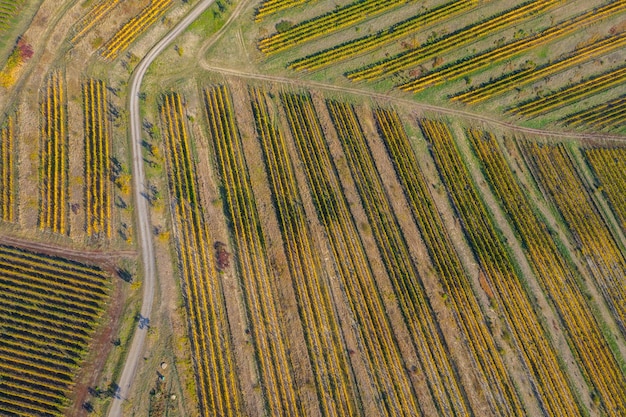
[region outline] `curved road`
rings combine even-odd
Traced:
[[[131,79],[131,84],[129,96],[130,131],[132,146],[134,189],[138,230],[142,254],[143,274],[143,299],[138,327],[136,328],[121,376],[118,382],[118,390],[109,411],[108,417],[121,417],[123,403],[127,398],[136,373],[139,359],[142,355],[154,298],[154,291],[156,280],[156,271],[149,216],[149,208],[146,200],[142,194],[146,187],[141,146],[141,123],[139,109],[139,89],[144,76],[149,66],[160,53],[202,13],[212,4],[215,0],[201,0],[189,13],[148,52],[136,68]]]

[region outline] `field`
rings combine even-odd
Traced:
[[[40,135],[40,156],[41,160],[40,171],[40,193],[39,228],[44,229],[49,229],[54,232],[62,234],[69,234],[68,219],[68,163],[69,165],[66,103],[64,74],[58,70],[49,75],[41,96],[40,105],[41,128]]]
[[[111,203],[112,185],[110,179],[111,173],[110,164],[111,142],[108,112],[108,105],[106,85],[103,81],[90,79],[83,83],[84,122],[85,136],[85,187],[86,227],[88,236],[101,235],[107,238],[111,237]]]
[[[573,266],[566,264],[564,254],[560,253],[556,242],[551,238],[550,233],[542,219],[534,213],[532,206],[507,165],[498,144],[492,134],[471,129],[467,134],[483,166],[494,192],[502,201],[504,208],[527,250],[527,256],[543,289],[555,305],[584,373],[596,390],[603,413],[619,415],[619,410],[625,409],[626,389],[618,363],[610,349],[609,345],[600,331],[600,327],[577,282]]]
[[[306,327],[307,347],[315,372],[316,386],[320,400],[320,407],[324,414],[349,416],[357,413],[359,402],[346,347],[340,330],[339,319],[328,288],[328,277],[323,269],[319,250],[315,245],[311,231],[307,224],[306,214],[302,206],[294,203],[301,199],[299,189],[283,135],[275,125],[269,114],[267,102],[267,93],[260,89],[251,87],[249,92],[255,118],[255,124],[263,150],[281,229],[281,233],[297,295],[301,320]]]
[[[214,0],[80,0],[0,1],[0,150],[0,415],[89,417],[310,416],[485,416],[626,416],[626,135],[624,92],[626,81],[626,0]]]
[[[0,216],[4,222],[11,222],[16,220],[15,209],[16,205],[15,198],[16,193],[15,186],[15,131],[15,116],[9,116],[6,121],[6,125],[0,131],[0,167],[2,190],[0,197]]]
[[[623,56],[624,29],[623,16],[626,6],[623,1],[564,2],[559,0],[549,1],[468,1],[451,2],[433,1],[418,7],[411,2],[385,3],[384,17],[378,17],[376,7],[371,7],[356,18],[351,11],[368,3],[356,2],[324,12],[323,6],[307,6],[312,13],[302,12],[305,7],[277,8],[276,12],[266,13],[259,9],[253,30],[259,30],[256,38],[258,51],[249,49],[247,53],[265,61],[260,67],[287,77],[327,82],[342,86],[384,93],[462,110],[501,115],[514,122],[534,127],[559,122],[561,127],[570,126],[567,115],[597,107],[610,100],[617,100],[624,81],[619,71]],[[543,105],[542,98],[549,92],[556,94],[569,89],[578,93],[564,102],[559,94],[559,106]],[[623,126],[619,124],[605,128],[622,132]],[[554,49],[554,56],[546,57],[547,49]],[[275,28],[277,32],[268,36],[267,32]],[[582,82],[594,79],[592,85]],[[542,109],[537,114],[529,109]],[[585,103],[582,108],[573,103]],[[427,94],[434,89],[438,94]]]
[[[472,184],[469,172],[463,164],[460,154],[449,129],[443,122],[425,119],[421,119],[420,125],[427,139],[431,143],[433,156],[457,213],[463,221],[464,230],[486,276],[487,282],[494,292],[494,298],[506,312],[507,323],[518,347],[518,351],[527,367],[543,409],[549,414],[579,415],[581,409],[567,376],[559,363],[556,352],[546,336],[546,331],[532,305],[530,297],[524,290],[522,283],[504,243],[498,235],[485,207]]]
[[[109,277],[100,268],[39,254],[0,244],[0,296],[3,305],[0,310],[3,326],[0,350],[2,380],[0,380],[0,413],[7,415],[33,415],[62,416],[69,403],[68,396],[72,391],[77,370],[87,354],[90,340],[109,297]]]
[[[155,23],[158,19],[164,15],[168,8],[172,6],[172,0],[154,0],[136,16],[131,19],[121,27],[118,30],[111,39],[110,39],[103,45],[103,49],[101,53],[102,57],[107,60],[114,60],[122,53],[151,25]]]
[[[564,145],[546,145],[529,142],[520,142],[520,146],[537,182],[546,196],[556,207],[571,231],[573,239],[576,243],[577,253],[585,262],[612,311],[622,333],[626,335],[626,311],[624,303],[624,287],[620,284],[626,273],[626,259],[612,233],[578,174]]]
[[[197,182],[191,157],[190,140],[184,120],[184,109],[181,96],[175,93],[164,96],[161,111],[161,117],[167,143],[167,160],[171,175],[169,180],[171,199],[176,202],[174,217],[178,245],[179,261],[183,281],[197,379],[200,410],[204,413],[218,413],[225,416],[231,415],[235,416],[241,414],[241,401],[237,378],[234,372],[233,355],[230,337],[228,333],[222,292],[212,244],[204,218],[203,210],[197,195]],[[203,277],[213,277],[213,279],[203,279]]]
[[[626,184],[626,151],[622,148],[588,148],[583,151],[587,161],[591,166],[603,192],[618,220],[622,230],[626,231],[626,196],[623,191]]]
[[[464,332],[465,341],[470,351],[478,372],[486,388],[488,401],[495,414],[524,415],[524,410],[510,376],[505,367],[501,357],[496,352],[496,343],[486,324],[486,320],[456,251],[428,188],[424,175],[418,168],[417,160],[412,151],[410,142],[397,111],[377,108],[375,115],[377,126],[401,183],[405,194],[410,203],[411,213],[427,246],[430,257],[447,293],[448,293],[455,312],[455,318]]]

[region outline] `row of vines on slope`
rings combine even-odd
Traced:
[[[12,222],[16,220],[16,183],[15,160],[16,155],[15,144],[15,116],[11,115],[6,120],[6,125],[0,129],[0,182],[1,186],[0,195],[0,219],[6,222]]]
[[[334,46],[296,60],[288,64],[289,68],[297,70],[316,70],[339,62],[382,47],[398,39],[405,37],[418,30],[424,30],[428,27],[450,18],[457,14],[471,9],[476,6],[478,0],[454,0],[439,6],[435,7],[424,13],[416,15],[381,31]]]
[[[169,177],[169,189],[173,207],[172,213],[181,273],[184,298],[189,321],[188,326],[197,383],[198,402],[203,415],[238,416],[242,414],[242,400],[234,360],[234,350],[229,331],[221,278],[216,269],[216,263],[211,240],[198,193],[198,187],[192,155],[191,140],[185,121],[185,109],[179,93],[171,93],[164,96],[160,111],[166,149],[166,159]]]
[[[100,0],[92,6],[86,14],[82,16],[80,20],[75,25],[73,29],[74,34],[71,40],[72,43],[76,43],[91,29],[96,25],[111,11],[120,3],[120,0]]]
[[[553,202],[568,226],[573,241],[583,264],[587,266],[596,283],[610,308],[623,334],[626,334],[626,287],[622,284],[626,278],[626,260],[610,230],[600,213],[577,172],[573,162],[563,144],[548,145],[527,141],[518,141],[533,175],[548,199]]]
[[[347,104],[329,100],[327,105],[342,146],[375,239],[404,317],[406,325],[421,363],[421,369],[440,414],[444,416],[464,416],[471,413],[463,390],[460,384],[451,359],[451,355],[446,345],[428,299],[416,266],[411,257],[408,245],[385,192],[382,180],[367,146],[365,136],[359,123],[354,108]]]
[[[0,320],[2,324],[2,335],[0,344],[0,415],[63,416],[75,383],[75,376],[88,350],[88,346],[97,326],[97,322],[109,297],[108,277],[101,269],[58,258],[33,253],[13,247],[0,245]]]
[[[456,94],[453,99],[469,104],[473,104],[493,98],[495,95],[502,94],[515,88],[519,88],[524,85],[546,77],[550,76],[579,64],[610,52],[626,45],[626,31],[617,34],[609,36],[597,42],[594,42],[573,51],[565,57],[554,62],[537,67],[532,66],[512,73],[508,73],[501,77],[485,84],[462,93]]]
[[[261,388],[268,413],[273,416],[299,416],[304,414],[291,363],[288,356],[289,340],[279,318],[276,282],[271,269],[265,244],[266,239],[262,231],[260,220],[244,155],[242,142],[237,127],[230,93],[225,86],[213,86],[204,89],[204,98],[211,139],[218,172],[223,185],[225,210],[231,224],[238,268],[244,295],[244,299],[249,321],[248,325],[255,349]]]
[[[41,95],[40,108],[40,137],[41,141],[40,156],[40,194],[39,225],[40,229],[49,229],[56,233],[65,234],[69,233],[68,216],[68,182],[69,158],[68,153],[69,139],[67,131],[67,120],[65,82],[63,74],[56,70],[47,79]]]
[[[510,330],[517,352],[520,354],[541,405],[547,415],[579,416],[582,411],[579,403],[554,349],[528,294],[524,289],[520,276],[515,270],[513,261],[497,231],[473,183],[471,176],[461,157],[448,126],[442,122],[422,119],[420,126],[431,147],[436,164],[454,207],[461,219],[464,231],[484,273],[489,287],[493,289],[494,298],[505,313],[505,319]]]
[[[18,15],[26,0],[0,0],[0,35],[9,28],[11,19]]]
[[[511,114],[519,114],[528,117],[533,117],[547,113],[581,100],[594,94],[608,89],[626,82],[626,65],[622,65],[618,67],[610,69],[602,73],[593,75],[581,81],[552,92],[544,96],[539,96],[523,102],[507,109],[507,112]]]
[[[515,178],[504,157],[498,143],[492,134],[472,129],[466,132],[480,161],[492,189],[508,215],[508,220],[514,227],[520,237],[528,259],[543,290],[554,304],[569,338],[572,349],[586,378],[598,396],[598,401],[604,414],[610,416],[619,416],[626,408],[626,382],[617,362],[600,330],[600,325],[595,318],[575,277],[574,267],[566,262],[545,223],[538,215],[533,212],[532,204]]]
[[[338,276],[357,324],[355,330],[363,352],[363,357],[371,382],[380,414],[390,416],[413,416],[421,414],[407,370],[382,299],[382,295],[371,268],[356,226],[332,163],[331,156],[311,98],[308,94],[282,93],[281,99],[300,159],[302,163],[318,217],[329,239],[331,252],[338,269]]]
[[[469,350],[484,389],[488,403],[495,415],[522,416],[526,414],[513,383],[497,350],[495,341],[487,325],[487,319],[483,313],[459,258],[430,192],[425,178],[421,171],[407,135],[397,112],[392,110],[376,109],[374,114],[377,126],[409,204],[412,216],[419,229],[438,277],[441,282],[455,313],[455,319],[463,334],[465,343]]]
[[[587,26],[626,10],[626,0],[616,0],[596,9],[588,11],[549,27],[535,34],[529,35],[502,45],[459,60],[432,71],[399,86],[401,89],[412,92],[419,92],[428,87],[462,77],[493,64],[513,57],[527,50],[550,42],[579,30],[583,26]]]
[[[313,0],[264,0],[259,6],[256,10],[255,21],[258,22],[268,16],[279,12],[288,9],[289,9],[309,2]]]
[[[326,36],[345,27],[351,26],[381,13],[402,5],[411,0],[357,0],[343,7],[337,8],[327,13],[299,23],[282,32],[278,32],[265,38],[260,40],[258,45],[260,50],[266,54],[272,54],[287,49],[305,42],[322,36]]]
[[[89,79],[84,82],[82,87],[84,118],[85,154],[85,194],[86,226],[87,236],[100,235],[111,238],[111,198],[112,190],[110,178],[111,174],[110,163],[111,145],[106,84],[100,80]]]
[[[408,68],[414,67],[432,57],[473,42],[482,37],[488,36],[500,30],[536,16],[539,13],[544,12],[561,4],[563,0],[531,0],[516,6],[501,13],[494,15],[445,35],[432,42],[426,43],[417,48],[409,50],[359,69],[351,71],[346,74],[353,81],[369,80],[369,81],[378,79]]]
[[[121,27],[109,41],[107,41],[103,47],[101,54],[106,60],[113,60],[116,58],[150,26],[156,22],[173,4],[173,0],[151,0],[150,4],[145,8],[136,16],[131,19]]]
[[[567,115],[560,120],[564,125],[573,127],[586,126],[601,129],[624,129],[626,126],[626,96],[624,95],[617,98]]]
[[[351,370],[347,349],[343,340],[339,320],[329,289],[328,279],[323,268],[319,248],[315,245],[303,206],[297,202],[302,200],[283,134],[275,125],[268,111],[266,92],[257,88],[250,88],[250,93],[256,128],[263,151],[273,198],[276,209],[296,295],[310,358],[314,372],[320,405],[323,415],[346,416],[358,416],[360,411],[358,392]]]
[[[604,148],[588,148],[584,150],[584,155],[592,169],[601,188],[618,220],[623,232],[626,234],[626,148]]]

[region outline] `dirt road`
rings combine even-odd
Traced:
[[[191,12],[168,33],[149,51],[136,68],[131,79],[129,95],[130,135],[132,145],[133,167],[133,181],[137,218],[137,228],[139,235],[143,269],[143,299],[139,322],[134,334],[133,338],[120,379],[117,383],[119,387],[108,414],[109,417],[121,417],[123,401],[131,401],[128,397],[131,385],[135,376],[139,359],[142,355],[153,304],[156,280],[155,271],[155,261],[149,215],[149,206],[143,194],[146,189],[146,185],[141,146],[141,124],[139,108],[139,91],[144,76],[149,66],[162,51],[215,1],[213,0],[201,0]]]

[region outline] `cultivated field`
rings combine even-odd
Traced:
[[[393,0],[225,0],[51,1],[0,1],[0,118],[0,414],[14,416],[451,416],[626,416],[626,135],[624,92],[626,77],[626,0]],[[208,8],[145,67],[141,59],[196,7]]]

